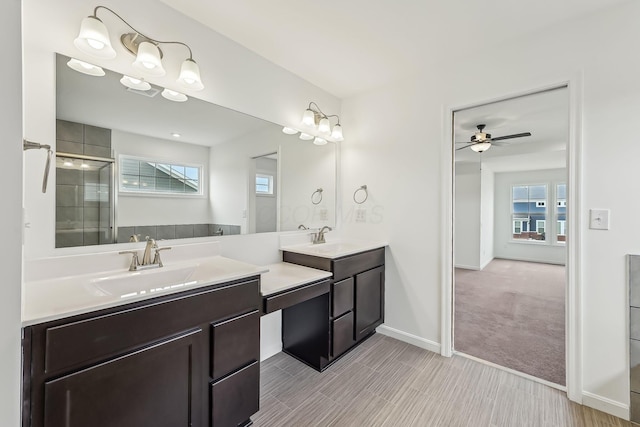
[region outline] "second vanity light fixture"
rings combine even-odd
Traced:
[[[283,127],[284,134],[294,135],[300,132],[299,138],[303,140],[313,140],[314,144],[319,145],[325,145],[329,137],[332,141],[339,142],[344,140],[339,115],[328,115],[324,113],[315,102],[310,102],[308,108],[304,111],[300,126],[301,130],[289,127]],[[330,118],[337,118],[337,123],[331,128]]]
[[[142,33],[129,24],[125,19],[109,8],[104,6],[95,6],[93,15],[83,18],[78,36],[74,41],[74,45],[82,52],[99,59],[113,59],[117,52],[113,49],[107,27],[97,15],[98,10],[103,9],[110,12],[130,28],[133,32],[122,34],[119,39],[123,47],[136,57],[131,67],[139,74],[154,77],[167,75],[162,62],[163,54],[160,45],[167,44],[176,44],[184,46],[188,51],[188,57],[182,63],[177,82],[184,88],[194,90],[202,90],[204,86],[201,79],[199,67],[193,59],[192,50],[187,44],[179,41],[163,41],[152,38]],[[151,85],[142,78],[124,75],[120,82],[127,87],[139,90],[149,90]],[[72,60],[68,65],[75,70],[92,75],[100,75],[96,70],[101,68],[78,60]],[[166,88],[161,95],[167,99],[180,102],[187,99],[186,95]]]

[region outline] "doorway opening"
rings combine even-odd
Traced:
[[[566,359],[567,231],[569,227],[567,215],[567,159],[570,123],[568,87],[564,86],[517,97],[454,111],[453,118],[454,151],[453,262],[453,350],[528,375],[561,387],[566,385]]]

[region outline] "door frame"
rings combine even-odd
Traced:
[[[566,388],[568,399],[582,404],[582,368],[581,271],[582,253],[581,244],[582,236],[581,217],[579,213],[583,211],[581,194],[582,174],[582,122],[583,100],[583,72],[577,72],[572,76],[565,80],[483,101],[460,105],[444,105],[442,111],[443,119],[442,136],[443,146],[441,152],[442,177],[441,248],[441,355],[448,357],[453,356],[454,286],[453,276],[454,202],[454,140],[453,115],[455,111],[558,88],[567,87],[569,99],[569,131],[567,153],[567,198],[570,202],[567,211],[568,224],[567,229],[566,290],[565,309]]]

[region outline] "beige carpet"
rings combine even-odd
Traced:
[[[482,271],[455,269],[455,297],[454,350],[558,384],[565,385],[565,266],[495,259]]]

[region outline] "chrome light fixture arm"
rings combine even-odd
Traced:
[[[135,28],[130,24],[121,16],[117,13],[108,7],[99,5],[94,8],[93,15],[89,16],[91,17],[100,20],[97,15],[97,11],[101,8],[110,12],[118,18],[126,25],[136,34],[157,45],[160,44],[178,44],[186,47],[189,53],[189,60],[193,60],[193,56],[191,48],[187,44],[183,42],[177,41],[164,41],[155,39],[147,35]]]

